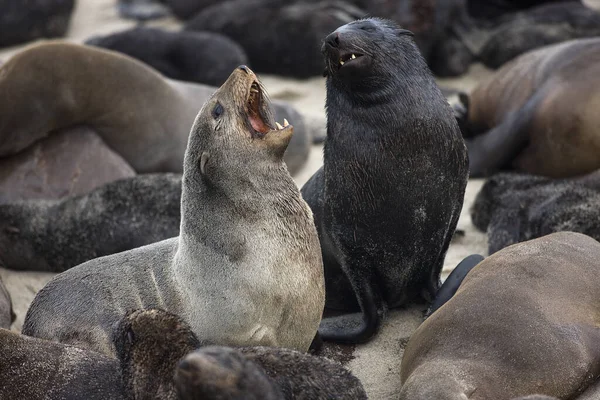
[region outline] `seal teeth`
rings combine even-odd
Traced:
[[[280,130],[284,128],[279,122],[276,122],[277,129]]]
[[[344,65],[345,62],[341,59],[340,59],[339,63],[340,61],[340,65]]]
[[[284,118],[284,122],[283,126],[285,127],[289,126],[289,123],[286,118],[285,120]]]
[[[351,59],[355,59],[356,58],[355,54],[352,54],[351,57]]]

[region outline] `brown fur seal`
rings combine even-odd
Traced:
[[[600,124],[600,114],[596,111],[600,101],[600,81],[596,79],[600,72],[600,38],[571,41],[526,53],[503,67],[489,79],[478,86],[471,95],[468,119],[468,136],[473,136],[468,141],[471,176],[482,176],[501,169],[509,168],[534,174],[558,178],[585,174],[600,168],[600,135],[597,128]]]
[[[574,398],[589,387],[600,375],[600,290],[600,243],[585,235],[569,232],[561,232],[511,246],[487,258],[469,272],[455,295],[420,326],[409,340],[403,356],[400,375],[403,385],[400,395],[401,400],[457,400],[467,398],[474,400],[505,400],[537,393],[563,398]]]
[[[215,346],[202,348],[186,356],[178,365],[175,376],[176,385],[180,400],[222,399],[220,400],[249,399],[289,400],[294,399],[342,399],[353,400],[368,399],[359,380],[341,365],[327,359],[313,356],[282,348],[250,347],[237,349]]]
[[[376,19],[366,19],[347,24],[326,37],[323,49],[327,66],[327,136],[324,152],[324,166],[302,187],[302,194],[313,210],[322,247],[327,287],[327,305],[333,308],[356,309],[357,300],[362,314],[323,319],[319,332],[325,340],[363,343],[376,333],[388,307],[398,307],[422,299],[431,300],[438,290],[440,272],[461,211],[468,172],[466,148],[451,108],[433,79],[409,32],[388,21]]]
[[[177,236],[180,228],[181,174],[144,174],[109,183],[85,195],[54,201],[41,200],[0,204],[0,264],[9,269],[60,272],[95,258],[131,249]]]
[[[13,311],[11,297],[0,276],[0,328],[9,329],[16,317]],[[0,265],[2,265],[1,261]]]
[[[235,70],[227,81],[202,108],[191,131],[184,164],[180,233],[178,237],[84,263],[55,277],[38,293],[26,315],[23,332],[29,335],[87,347],[109,355],[115,353],[108,332],[124,310],[135,308],[161,308],[183,317],[201,341],[230,345],[265,345],[286,347],[306,351],[315,335],[324,306],[324,278],[319,243],[311,212],[286,169],[282,158],[293,132],[292,125],[277,129],[268,100],[255,75],[249,68],[242,66]]]
[[[85,124],[97,133],[109,147],[119,154],[138,172],[181,172],[189,132],[200,107],[217,88],[164,79],[157,71],[130,57],[112,51],[56,41],[30,46],[13,57],[0,67],[0,91],[9,101],[0,101],[0,115],[4,116],[0,125],[0,157],[14,155],[55,130]],[[286,162],[292,174],[306,161],[311,140],[296,111],[284,103],[276,103],[276,118],[288,119],[295,124],[297,134],[286,155]]]
[[[581,177],[561,179],[555,179],[527,174],[507,173],[496,174],[485,183],[476,197],[471,210],[471,218],[475,227],[488,234],[488,253],[492,254],[512,244],[540,237],[554,232],[569,231],[583,233],[599,241],[600,239],[600,170]]]

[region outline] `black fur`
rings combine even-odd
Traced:
[[[359,380],[338,363],[325,359],[282,348],[254,347],[245,347],[237,349],[222,347],[207,347],[190,354],[179,364],[175,378],[180,400],[208,400],[261,399],[272,400],[287,399],[336,399],[359,400],[368,398]]]
[[[139,60],[151,66],[169,78],[206,84],[214,86],[219,86],[225,82],[232,70],[239,66],[248,62],[245,52],[238,44],[223,35],[207,32],[171,32],[155,28],[139,27],[101,37],[94,37],[87,40],[86,44],[121,52]]]
[[[38,0],[18,1],[4,0],[0,2],[0,47],[10,46],[26,42],[40,38],[51,38],[64,36],[69,26],[70,21],[75,2],[75,0]]]
[[[212,5],[220,3],[223,0],[161,0],[168,5],[174,14],[179,18],[185,20],[189,19],[193,17],[202,10]]]
[[[187,23],[185,29],[217,32],[226,35],[240,44],[248,55],[250,64],[255,71],[303,78],[320,75],[323,71],[323,63],[320,51],[323,37],[336,28],[357,18],[364,16],[364,12],[346,3],[333,1],[315,2],[293,2],[289,4],[280,0],[229,0],[205,9]]]
[[[451,299],[458,289],[460,285],[469,272],[485,258],[477,254],[473,254],[462,260],[450,274],[439,289],[433,302],[427,312],[427,316],[429,316]]]
[[[61,272],[91,259],[131,249],[178,235],[180,222],[181,174],[147,174],[112,182],[85,195],[54,201],[39,200],[0,205],[0,265],[10,269]]]
[[[561,231],[581,232],[600,241],[600,171],[583,177],[558,180],[524,174],[503,173],[494,176],[487,181],[478,194],[471,210],[471,217],[475,226],[488,234],[489,253],[492,254],[510,245]]]
[[[324,154],[324,165],[303,187],[302,192],[313,211],[321,242],[326,273],[327,305],[334,308],[353,309],[356,297],[362,311],[361,316],[353,315],[324,319],[319,332],[324,339],[346,342],[365,342],[378,331],[387,307],[396,307],[420,299],[432,300],[439,286],[439,278],[445,255],[457,223],[462,206],[468,171],[466,148],[450,107],[442,95],[408,31],[401,29],[392,22],[376,19],[367,19],[345,25],[326,38],[323,48],[327,66],[327,102],[328,130]],[[338,69],[340,57],[349,58],[352,52],[363,55]]]

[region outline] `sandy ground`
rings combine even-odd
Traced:
[[[400,362],[407,340],[421,322],[423,310],[417,306],[406,310],[392,311],[381,333],[369,344],[357,346],[352,359],[347,365],[361,380],[372,399],[396,398],[400,386],[399,373]],[[324,110],[325,92],[324,79],[319,77],[301,81],[272,76],[260,76],[272,98],[286,100],[295,105],[306,117],[317,120],[324,120],[325,116]],[[121,19],[117,16],[113,0],[79,0],[72,21],[67,40],[76,42],[80,42],[93,35],[109,33],[133,27],[135,23]],[[477,231],[471,223],[468,212],[475,196],[482,184],[482,180],[471,180],[467,188],[464,206],[458,226],[466,235],[455,238],[449,249],[444,266],[444,277],[466,256],[473,253],[486,254],[487,243],[485,234]],[[19,332],[26,311],[35,294],[53,275],[45,273],[17,272],[0,269],[0,274],[12,296],[17,319],[12,329]],[[469,91],[484,77],[491,73],[480,65],[474,65],[468,74],[458,79],[446,79],[437,81],[442,85]],[[307,164],[294,178],[300,187],[322,164],[322,146],[314,146]],[[0,58],[5,60],[15,53],[21,50],[24,45],[0,50]],[[172,29],[177,29],[177,21],[168,18],[151,24]],[[593,0],[594,5],[600,7],[600,0]]]

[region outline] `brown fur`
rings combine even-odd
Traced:
[[[429,317],[412,336],[406,348],[401,365],[402,400],[457,400],[467,398],[471,400],[506,400],[539,392],[564,399],[570,399],[582,392],[600,376],[600,290],[600,243],[580,233],[561,232],[511,246],[485,259],[469,273],[452,299]]]
[[[472,175],[484,175],[499,169],[509,168],[534,174],[555,177],[566,177],[584,174],[600,168],[600,112],[600,82],[597,78],[600,74],[600,38],[575,40],[529,52],[509,63],[475,89],[470,98],[468,130],[475,135],[482,135],[468,141]]]

